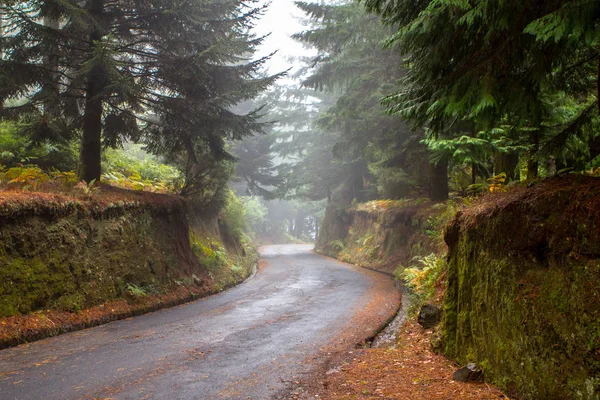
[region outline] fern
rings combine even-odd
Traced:
[[[400,274],[400,276],[407,286],[420,300],[425,301],[430,298],[435,294],[437,284],[443,274],[445,266],[445,262],[443,258],[433,253],[425,257],[416,257],[412,260],[417,262],[417,264],[403,270]]]
[[[147,296],[146,290],[143,288],[135,284],[131,283],[127,283],[126,285],[126,289],[129,293],[135,297],[143,297]]]
[[[3,183],[12,188],[17,188],[23,190],[37,190],[41,184],[43,184],[49,181],[50,177],[37,166],[31,165],[25,165],[27,166],[22,166],[10,168],[0,174],[0,183]]]
[[[96,181],[97,180],[93,179],[88,183],[82,180],[74,187],[75,190],[82,194],[85,199],[89,200],[93,198],[93,197],[100,192],[100,188],[96,185]]]
[[[334,240],[330,242],[329,242],[328,246],[335,251],[339,251],[337,252],[344,250],[345,246],[345,244],[340,240]]]

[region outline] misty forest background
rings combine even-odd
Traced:
[[[420,1],[394,0],[296,2],[304,14],[304,29],[293,37],[317,55],[290,60],[297,72],[266,73],[269,57],[254,56],[265,38],[252,33],[267,7],[251,0],[200,0],[189,3],[171,0],[87,0],[4,0],[0,6],[0,184],[6,189],[91,192],[101,183],[135,190],[184,195],[197,210],[220,214],[238,228],[266,242],[314,241],[328,203],[342,207],[371,200],[428,197],[437,202],[453,196],[471,196],[558,174],[573,173],[600,174],[599,102],[600,80],[600,2],[573,0],[504,2],[451,0]]]

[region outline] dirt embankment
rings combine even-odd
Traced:
[[[319,398],[336,399],[479,399],[497,399],[505,397],[496,387],[483,383],[460,383],[452,380],[452,375],[459,365],[441,355],[433,353],[429,338],[440,335],[417,325],[415,315],[410,315],[398,336],[398,343],[392,348],[373,348],[356,350],[339,360],[341,364],[323,374],[318,381],[319,385],[313,385],[314,391]],[[404,267],[419,265],[413,258],[422,258],[432,253],[441,258],[447,250],[443,239],[443,228],[459,207],[462,201],[452,201],[445,203],[435,203],[422,199],[408,199],[398,201],[383,200],[371,202],[347,209],[329,208],[317,245],[317,251],[365,267],[388,273],[402,271]],[[441,304],[444,285],[442,273],[433,300],[437,304]]]
[[[179,197],[147,193],[133,192],[103,186],[101,196],[77,198],[56,194],[17,192],[0,192],[0,348],[126,317],[191,300],[222,289],[199,253],[206,255],[196,248],[200,240],[191,240],[194,231],[206,238],[206,252],[211,251],[218,239],[218,226],[215,221],[194,218],[190,229],[190,211],[185,201]],[[240,271],[231,280],[242,280],[246,275],[246,268]]]
[[[397,350],[377,354],[377,350],[366,351],[325,382],[327,398],[407,398],[393,392],[413,393],[401,387],[412,382],[426,398],[454,398],[452,388],[463,390],[448,378],[452,368],[474,362],[483,368],[487,382],[496,384],[512,398],[535,399],[597,399],[600,394],[600,297],[600,179],[570,175],[531,184],[527,187],[514,187],[505,192],[490,194],[465,208],[452,219],[445,233],[448,256],[434,301],[443,306],[443,322],[431,336],[436,349],[459,364],[449,364],[434,374],[423,374],[406,366],[435,367],[434,359],[426,332],[409,322]],[[437,206],[389,203],[387,207],[374,201],[348,210],[328,210],[328,226],[318,244],[318,250],[360,265],[390,271],[396,265],[404,265],[414,255],[443,254],[431,239],[437,236],[435,225],[450,214]],[[417,347],[425,357],[418,361]],[[478,391],[469,389],[470,396]]]
[[[458,215],[447,230],[446,238],[449,248],[443,339],[445,354],[462,362],[477,362],[485,369],[487,377],[512,394],[529,399],[598,399],[600,368],[600,250],[600,178],[571,177],[548,179],[530,188],[519,188],[486,198]]]
[[[448,206],[443,203],[434,203],[424,199],[408,199],[404,200],[384,200],[374,201],[346,209],[330,206],[327,210],[323,226],[316,245],[317,252],[357,265],[392,274],[396,269],[409,266],[415,256],[425,256],[431,253],[442,253],[445,247],[440,238],[440,224],[438,220],[444,218]]]

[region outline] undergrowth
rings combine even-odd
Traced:
[[[236,284],[245,279],[250,275],[257,260],[257,254],[250,244],[244,240],[242,244],[245,255],[241,254],[237,254],[233,251],[228,252],[219,240],[197,235],[192,231],[190,231],[190,242],[192,250],[202,265],[208,270],[209,276],[213,279],[216,291],[221,291]]]
[[[421,304],[435,297],[437,291],[443,287],[442,280],[444,276],[446,266],[444,256],[440,256],[433,253],[424,257],[416,257],[412,260],[416,263],[396,274],[396,278],[404,282],[412,294],[414,299],[413,303],[417,304]]]
[[[415,313],[425,302],[441,303],[445,288],[446,266],[446,253],[443,235],[447,225],[461,209],[470,204],[469,199],[462,199],[452,200],[432,206],[432,210],[436,211],[429,216],[423,229],[426,235],[444,251],[433,252],[427,255],[421,254],[425,249],[417,242],[413,247],[414,253],[418,254],[411,259],[411,264],[407,268],[399,264],[394,273],[396,279],[404,283],[412,295],[411,311]]]
[[[130,190],[169,194],[178,193],[183,184],[183,178],[180,172],[174,167],[163,163],[156,157],[146,153],[139,145],[128,145],[128,150],[107,150],[104,154],[104,171],[101,181],[116,187]],[[23,162],[7,163],[8,157],[5,153],[5,157],[0,157],[0,189],[23,191],[59,192],[65,194],[76,195],[82,191],[87,195],[85,184],[90,190],[96,182],[86,184],[78,181],[77,173],[73,170],[59,170],[53,167],[42,167],[35,163],[36,158],[25,158]],[[1,164],[4,159],[5,164]]]

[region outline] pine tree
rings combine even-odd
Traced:
[[[386,109],[379,104],[380,99],[396,87],[396,83],[405,73],[400,67],[403,58],[396,52],[383,48],[382,41],[393,32],[372,16],[367,14],[361,6],[350,2],[341,2],[331,5],[300,2],[296,4],[311,18],[313,26],[294,36],[299,40],[316,48],[320,54],[312,62],[315,68],[304,82],[305,87],[329,91],[339,98],[335,104],[319,117],[318,125],[321,130],[336,135],[335,144],[332,149],[336,160],[347,169],[348,194],[360,201],[375,196],[379,193],[396,197],[406,196],[416,186],[427,186],[423,179],[411,176],[421,162],[407,153],[423,157],[422,148],[415,139],[421,132],[414,132],[396,116],[386,115]],[[392,169],[398,173],[389,174]]]
[[[417,126],[427,126],[442,136],[460,140],[466,132],[457,127],[465,123],[474,125],[477,132],[490,132],[508,126],[504,131],[513,133],[504,140],[513,148],[527,145],[527,155],[530,177],[537,175],[539,159],[544,155],[574,159],[568,148],[580,140],[595,142],[594,134],[590,138],[589,128],[597,116],[598,49],[600,5],[596,2],[573,0],[542,2],[532,0],[521,2],[500,2],[487,0],[465,1],[404,1],[364,0],[367,9],[380,14],[384,22],[396,30],[387,43],[406,56],[407,75],[387,101],[393,111]],[[556,113],[556,106],[566,98],[574,103],[569,113]],[[511,154],[508,148],[498,148],[501,154]],[[583,154],[594,146],[577,150]]]
[[[251,0],[208,0],[181,3],[170,0],[121,0],[113,2],[94,0],[84,3],[72,0],[3,1],[1,8],[5,16],[5,33],[1,46],[4,56],[0,69],[0,101],[17,98],[22,104],[18,107],[4,108],[5,114],[17,118],[27,117],[53,134],[60,128],[69,131],[81,130],[82,134],[80,176],[88,182],[101,177],[100,158],[102,147],[117,147],[125,140],[143,140],[153,152],[170,155],[175,152],[187,152],[187,158],[197,162],[206,144],[217,160],[228,158],[224,143],[261,131],[260,112],[237,115],[228,110],[232,105],[254,96],[271,84],[276,77],[261,77],[258,72],[266,59],[247,60],[263,39],[251,36],[250,29],[263,10]],[[56,111],[50,116],[43,114],[44,104],[53,104]],[[53,25],[43,25],[44,19],[59,22]]]
[[[274,160],[275,155],[274,148],[276,139],[272,132],[272,128],[267,128],[265,133],[247,138],[237,144],[233,152],[237,160],[236,165],[236,177],[245,184],[244,190],[246,195],[260,196],[268,200],[270,200],[278,197],[280,189],[284,182],[283,177],[279,176],[277,167]]]

